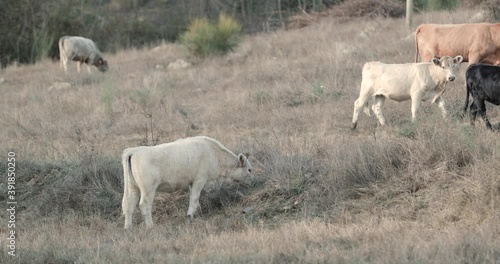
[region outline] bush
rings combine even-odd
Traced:
[[[353,0],[351,1],[346,1],[336,6],[330,11],[331,15],[338,17],[354,18],[357,17],[368,17],[372,18],[381,16],[382,17],[394,17],[396,18],[405,16],[405,6],[401,2],[389,0]]]
[[[419,4],[421,5],[423,9],[430,10],[449,10],[457,7],[460,3],[459,1],[455,0],[425,0],[421,1],[417,1],[417,5]]]
[[[70,212],[85,215],[99,214],[109,219],[113,219],[121,215],[121,201],[123,190],[123,181],[121,161],[98,155],[92,152],[83,153],[80,160],[53,163],[45,162],[19,161],[21,170],[18,171],[18,177],[21,187],[19,191],[20,195],[16,197],[24,206],[20,211],[26,211],[33,217],[45,217],[51,215],[57,215],[61,216]],[[4,200],[0,196],[0,201]]]
[[[203,57],[213,55],[219,55],[224,54],[234,49],[238,44],[240,40],[241,26],[237,21],[226,15],[220,14],[218,24],[211,23],[206,19],[195,19],[189,26],[187,31],[180,38],[181,44],[185,46],[192,55]]]
[[[500,0],[487,0],[482,3],[481,8],[483,10],[495,21],[496,21],[500,20]]]

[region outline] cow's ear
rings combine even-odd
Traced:
[[[453,59],[453,63],[455,64],[459,64],[463,61],[463,57],[459,55],[457,56]]]
[[[245,165],[245,161],[246,159],[245,155],[244,155],[240,153],[239,155],[238,153],[238,156],[239,166],[242,167]]]
[[[441,63],[439,59],[438,58],[434,58],[430,61],[437,66],[440,66]]]
[[[103,64],[103,60],[101,59],[99,59],[98,62],[99,65],[102,65]]]

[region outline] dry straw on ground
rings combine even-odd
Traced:
[[[338,20],[326,18],[306,28],[247,36],[236,51],[226,56],[194,61],[187,67],[175,70],[159,67],[185,58],[182,50],[173,44],[166,44],[156,48],[124,51],[106,55],[111,68],[108,73],[77,74],[73,64],[65,75],[56,63],[45,61],[29,66],[10,67],[1,71],[2,109],[0,113],[2,152],[15,151],[18,156],[19,215],[17,224],[19,256],[14,263],[319,263],[494,263],[500,261],[500,161],[499,135],[485,130],[480,123],[474,128],[458,118],[464,103],[464,64],[459,79],[449,85],[444,97],[452,118],[443,122],[437,106],[424,103],[416,124],[410,123],[410,103],[386,102],[385,111],[389,126],[378,129],[375,117],[360,116],[357,133],[350,130],[353,104],[359,93],[362,64],[376,59],[388,63],[410,63],[414,57],[414,38],[405,28],[403,19],[357,19],[339,24]],[[254,184],[219,184],[211,192],[202,194],[202,211],[192,224],[186,223],[187,194],[183,192],[158,196],[154,206],[155,228],[146,231],[136,211],[136,228],[124,232],[120,208],[122,188],[120,154],[127,147],[164,142],[195,135],[213,136],[235,152],[250,152],[258,181]],[[475,13],[468,11],[424,13],[415,17],[416,22],[463,23]],[[488,114],[492,121],[499,122],[499,109],[488,105]],[[1,213],[0,237],[7,237],[6,217]],[[49,89],[55,83],[70,83],[63,89]],[[1,239],[2,252],[6,252],[5,239]]]

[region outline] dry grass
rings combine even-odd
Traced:
[[[19,159],[18,176],[20,206],[17,228],[19,257],[10,261],[20,263],[280,263],[493,263],[500,261],[500,145],[497,133],[486,131],[480,122],[473,128],[459,118],[465,94],[463,76],[450,86],[444,96],[452,117],[444,123],[436,106],[424,102],[417,124],[410,124],[410,103],[386,102],[385,111],[390,127],[378,128],[375,117],[361,116],[357,132],[350,131],[353,103],[358,96],[362,64],[374,60],[396,63],[412,62],[414,57],[414,38],[404,27],[404,19],[362,19],[346,22],[325,18],[317,24],[301,29],[248,36],[236,51],[226,56],[192,61],[192,66],[182,69],[167,69],[169,63],[185,56],[184,50],[169,43],[154,49],[130,50],[107,56],[111,69],[108,73],[77,74],[74,65],[66,75],[53,63],[46,61],[30,66],[10,67],[0,72],[6,81],[0,85],[3,93],[0,117],[1,152],[15,151]],[[187,194],[182,192],[157,197],[154,208],[155,228],[146,231],[137,212],[135,222],[139,225],[129,232],[124,231],[120,208],[121,178],[120,153],[126,147],[170,141],[192,135],[207,135],[218,139],[234,152],[251,152],[258,180],[256,185],[221,184],[212,192],[202,194],[202,213],[192,224],[186,223]],[[467,22],[473,11],[425,13],[416,17],[415,25],[424,22],[453,23]],[[498,108],[488,106],[488,116],[497,124],[500,120]],[[0,237],[8,237],[5,215],[1,214]],[[55,82],[69,82],[70,88],[48,90]],[[254,208],[248,213],[241,213],[244,207]],[[3,238],[1,247],[5,254],[6,248]]]

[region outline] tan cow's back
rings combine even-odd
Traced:
[[[496,64],[500,63],[500,24],[479,23],[477,24],[423,24],[418,27],[415,33],[415,43],[416,47],[415,62],[418,62],[418,54],[422,57],[422,62],[427,62],[435,57],[440,58],[444,56],[448,56],[452,57],[460,55],[464,58],[464,62],[476,63],[477,62],[482,62],[490,64]]]

